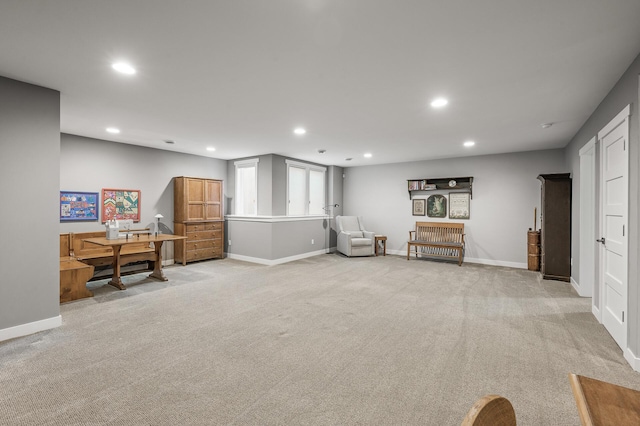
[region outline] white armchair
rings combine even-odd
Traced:
[[[374,233],[365,230],[361,217],[353,216],[337,216],[336,221],[338,234],[337,237],[337,250],[347,256],[369,256],[375,254],[375,240]]]

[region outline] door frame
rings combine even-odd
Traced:
[[[599,218],[598,234],[601,238],[604,233],[604,198],[605,186],[604,167],[603,163],[604,159],[604,149],[606,148],[602,142],[603,138],[620,126],[624,126],[625,135],[625,139],[629,144],[629,127],[630,105],[628,105],[619,113],[606,125],[597,133],[597,141],[600,145],[599,172],[599,200],[598,204]],[[603,266],[604,262],[604,248],[601,244],[598,249],[598,282],[599,290],[598,313],[597,317],[599,322],[602,323],[602,314],[605,288],[604,283],[604,277],[605,271]],[[630,159],[627,147],[626,167],[627,165],[626,180],[626,188],[627,192],[626,207],[626,220],[624,224],[627,234],[629,229],[628,223],[629,219],[629,161]],[[626,269],[625,273],[626,277],[626,316],[628,320],[628,309],[629,285],[628,281],[629,263],[629,245],[627,242],[626,249]],[[625,333],[625,341],[622,349],[624,354],[627,350],[629,326],[629,320],[624,321]]]
[[[579,233],[580,237],[579,250],[579,283],[572,279],[572,284],[581,297],[593,297],[596,279],[596,214],[596,191],[597,187],[596,174],[596,136],[586,143],[579,151],[580,161],[579,200]],[[599,311],[593,314],[599,318]]]

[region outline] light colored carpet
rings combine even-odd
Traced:
[[[169,281],[161,283],[139,274],[123,278],[129,289],[120,292],[101,281],[90,283],[97,296],[61,306],[63,327],[0,344],[0,425],[219,425],[458,425],[474,401],[489,392],[505,396],[513,403],[520,425],[580,425],[567,374],[572,372],[640,389],[640,375],[629,367],[615,343],[590,312],[590,299],[579,298],[567,283],[541,280],[537,273],[506,268],[405,259],[401,257],[347,258],[340,255],[324,255],[270,268],[228,259],[164,268]]]

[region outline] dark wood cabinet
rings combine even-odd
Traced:
[[[542,174],[537,177],[541,182],[541,234],[540,245],[541,251],[540,258],[541,262],[540,269],[544,279],[552,279],[570,282],[571,272],[571,178],[569,173],[561,174]]]

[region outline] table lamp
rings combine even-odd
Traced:
[[[156,224],[155,235],[157,237],[159,233],[159,227],[160,219],[164,217],[163,216],[163,215],[159,214],[159,213],[155,215],[156,220]]]

